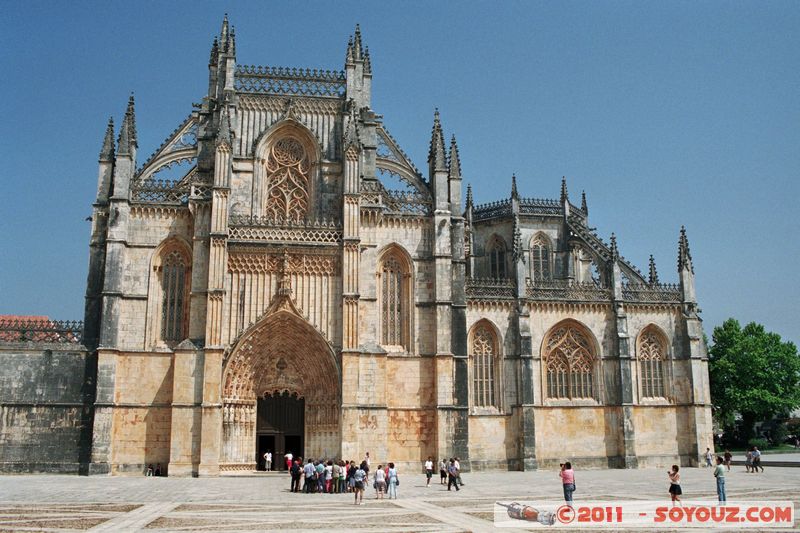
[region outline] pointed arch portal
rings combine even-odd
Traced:
[[[262,464],[261,457],[267,449],[273,451],[273,468],[284,468],[283,455],[289,451],[296,457],[337,457],[340,453],[339,409],[341,394],[339,365],[329,343],[297,310],[288,295],[279,295],[261,319],[242,334],[225,359],[223,371],[223,416],[221,470],[251,470]]]

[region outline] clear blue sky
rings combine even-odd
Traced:
[[[593,224],[605,238],[615,231],[622,254],[645,271],[649,253],[655,255],[662,281],[675,281],[678,229],[685,223],[694,259],[698,294],[708,334],[727,317],[757,321],[796,343],[800,338],[800,208],[800,2],[313,2],[24,2],[4,3],[5,30],[0,34],[0,152],[3,189],[0,199],[0,313],[45,314],[58,318],[82,318],[87,263],[88,221],[96,185],[96,161],[109,114],[119,122],[130,90],[136,92],[141,164],[205,94],[210,45],[226,10],[236,28],[239,63],[341,69],[348,36],[359,21],[371,52],[374,74],[373,106],[418,167],[424,168],[434,106],[440,109],[446,135],[457,134],[464,173],[479,202],[508,197],[512,172],[516,173],[523,196],[556,198],[564,174],[574,200],[586,189]]]

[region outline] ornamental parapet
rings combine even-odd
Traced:
[[[512,209],[511,200],[508,199],[475,206],[473,210],[473,220],[476,221],[486,220],[494,218],[509,217],[512,215]]]
[[[311,69],[237,65],[235,72],[234,87],[237,92],[245,93],[305,96],[335,98],[344,98],[346,91],[346,79],[344,71],[332,71]]]
[[[679,284],[656,284],[624,283],[622,290],[623,300],[627,302],[640,303],[680,303],[682,300],[682,295]]]
[[[240,215],[234,215],[229,218],[229,232],[228,236],[231,241],[248,242],[248,243],[259,242],[269,243],[276,242],[288,242],[300,244],[337,244],[342,242],[342,227],[334,221],[323,220],[311,221],[300,221],[278,220],[269,217]]]
[[[0,342],[7,343],[30,342],[73,344],[81,344],[83,337],[84,321],[67,321],[43,319],[39,320],[21,319],[0,319]]]
[[[601,286],[593,282],[573,282],[569,280],[538,280],[534,281],[528,280],[526,286],[526,295],[528,299],[539,301],[581,301],[602,302],[611,301],[611,291],[607,288]]]
[[[382,208],[386,213],[399,214],[425,215],[430,213],[432,206],[430,200],[426,196],[415,190],[387,190],[379,181],[372,182],[364,181],[361,185],[361,203],[362,207],[374,208]]]
[[[504,300],[516,298],[516,285],[513,280],[509,279],[487,278],[466,278],[466,296],[470,299],[497,300]]]

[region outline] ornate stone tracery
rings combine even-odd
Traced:
[[[278,221],[285,221],[298,222],[306,218],[309,209],[310,193],[310,178],[311,162],[301,142],[292,137],[283,137],[275,142],[270,148],[266,163],[267,177],[267,185],[265,201],[265,216]]]
[[[575,399],[586,398],[595,398],[594,373],[595,354],[593,346],[586,334],[575,324],[568,323],[556,327],[550,332],[545,343],[545,356],[547,380],[547,392],[549,398]]]
[[[640,369],[640,373],[642,397],[649,398],[661,398],[665,397],[664,377],[663,368],[665,357],[665,343],[661,334],[653,327],[647,327],[638,338],[638,356]]]
[[[495,383],[496,377],[497,338],[493,329],[487,322],[483,321],[476,325],[473,331],[470,349],[472,362],[473,403],[474,407],[497,407],[497,400]]]

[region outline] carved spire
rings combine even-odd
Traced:
[[[460,159],[455,135],[452,135],[451,140],[449,155],[449,179],[461,179]]]
[[[229,22],[227,13],[225,13],[221,27],[220,34],[219,42],[223,52],[228,52],[229,32]]]
[[[515,173],[512,173],[511,199],[519,199],[519,196],[517,188],[516,178]]]
[[[113,117],[110,117],[108,123],[104,138],[103,144],[99,156],[99,161],[104,162],[110,162],[114,160],[115,151],[114,134],[114,126]]]
[[[561,190],[560,197],[560,201],[563,205],[567,200],[568,202],[568,193],[566,177],[562,175]]]
[[[352,35],[348,38],[348,42],[346,54],[346,62],[347,64],[351,64],[353,62],[354,58],[354,44]]]
[[[369,49],[368,47],[365,47],[364,56],[364,73],[366,74],[370,74],[372,73],[371,68],[371,63]]]
[[[363,55],[362,40],[360,26],[359,24],[356,24],[355,31],[354,43],[353,48],[353,56],[355,60],[361,60]]]
[[[519,260],[522,255],[522,245],[520,224],[518,215],[515,215],[513,221],[513,238],[512,249],[513,257],[515,262]]]
[[[227,106],[223,106],[220,116],[220,121],[217,139],[217,146],[224,144],[231,146],[232,142],[232,135],[230,118]]]
[[[650,284],[658,284],[659,280],[655,261],[653,255],[650,255],[649,260],[649,276],[648,280]]]
[[[212,46],[210,54],[209,65],[214,66],[218,64],[219,42],[217,37],[215,36]]]
[[[619,254],[618,250],[616,237],[614,233],[612,233],[610,239],[610,246],[611,258],[613,262],[619,259]]]
[[[678,260],[678,271],[680,272],[685,269],[687,269],[692,273],[694,273],[690,251],[687,237],[685,227],[681,226],[679,241]]]
[[[471,184],[467,184],[466,203],[466,208],[468,209],[473,207],[473,196],[472,191]]]
[[[585,190],[583,190],[581,196],[581,208],[584,213],[588,216],[588,209]]]
[[[129,140],[133,148],[138,147],[138,140],[136,127],[134,94],[132,93],[130,94],[128,103],[126,111],[126,117],[128,120],[128,130]]]
[[[446,161],[445,149],[441,125],[439,112],[437,107],[434,114],[434,121],[430,146],[428,162],[432,170],[444,170],[447,168]]]
[[[228,51],[231,56],[235,57],[236,53],[235,29],[235,27],[231,25],[230,36],[228,46]]]
[[[359,133],[356,112],[356,106],[354,100],[350,99],[347,104],[348,108],[348,114],[346,120],[343,143],[344,148],[346,149],[352,146],[359,147]]]

